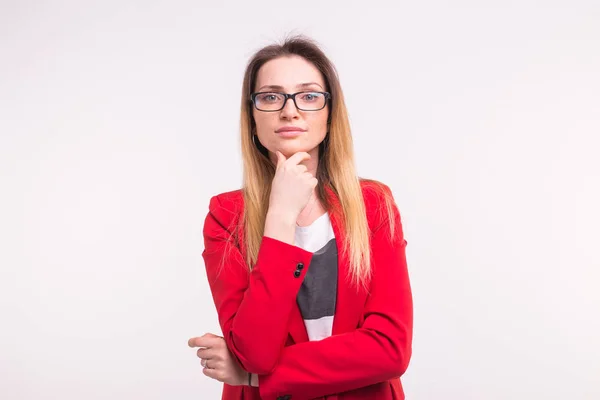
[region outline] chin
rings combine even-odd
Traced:
[[[315,147],[305,146],[295,146],[291,145],[293,146],[282,146],[279,150],[282,154],[288,158],[294,154],[300,152],[306,152],[310,153],[311,151],[315,149]]]

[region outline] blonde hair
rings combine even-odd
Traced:
[[[252,141],[255,128],[250,97],[255,88],[256,80],[259,69],[268,61],[280,57],[294,55],[302,57],[313,64],[323,75],[327,91],[331,93],[329,113],[329,132],[320,146],[317,173],[318,184],[316,190],[319,199],[327,211],[335,214],[341,222],[345,238],[341,252],[348,255],[350,263],[349,278],[353,285],[367,285],[371,277],[371,263],[370,234],[361,185],[361,181],[369,188],[373,188],[384,196],[384,216],[390,223],[391,236],[394,230],[393,205],[393,198],[389,188],[379,182],[358,177],[356,173],[353,144],[348,116],[337,72],[334,66],[314,41],[303,36],[295,36],[286,39],[280,44],[269,45],[257,51],[249,61],[245,71],[242,90],[240,123],[243,166],[243,188],[244,210],[238,228],[244,230],[244,243],[237,244],[244,247],[245,260],[250,270],[255,264],[263,235],[272,181],[275,173],[275,167],[268,157],[266,150]],[[333,209],[325,189],[327,185],[339,199],[340,209]]]

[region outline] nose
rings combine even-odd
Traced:
[[[285,119],[292,119],[298,117],[299,115],[298,111],[292,98],[289,98],[285,101],[283,109],[281,111],[281,117]]]

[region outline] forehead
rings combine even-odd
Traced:
[[[321,87],[325,88],[324,80],[320,72],[314,65],[303,58],[296,55],[277,58],[269,61],[262,66],[257,74],[256,89],[269,85],[274,85],[281,86],[288,91],[296,89],[300,84],[304,83],[313,82],[318,83]]]

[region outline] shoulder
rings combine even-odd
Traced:
[[[212,210],[223,209],[229,211],[241,211],[243,207],[243,194],[242,189],[237,189],[235,190],[229,191],[217,194],[211,197],[209,205],[209,209]]]
[[[209,204],[209,211],[207,217],[207,221],[212,220],[231,232],[230,228],[238,223],[243,210],[243,201],[244,203],[242,188],[213,195],[210,199]]]
[[[377,180],[364,178],[360,178],[360,183],[364,198],[366,203],[380,202],[384,200],[388,197],[393,195],[390,187],[386,184],[382,182]]]
[[[398,213],[396,203],[391,188],[386,184],[380,181],[372,179],[360,178],[360,182],[368,221],[372,230],[375,230],[385,222],[389,220],[390,213]]]

